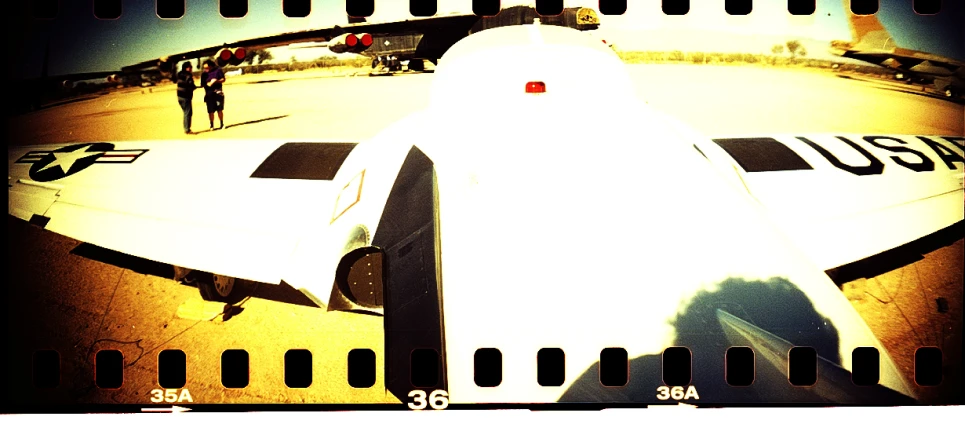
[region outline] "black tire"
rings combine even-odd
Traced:
[[[244,280],[229,277],[227,278],[206,273],[197,280],[197,286],[203,299],[209,301],[233,304],[239,301],[246,296],[247,292],[246,288],[249,284]]]

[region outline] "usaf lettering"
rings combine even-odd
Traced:
[[[885,136],[864,136],[863,140],[874,147],[891,152],[908,154],[916,156],[918,161],[909,161],[899,155],[891,155],[890,159],[899,165],[915,172],[930,172],[935,170],[935,163],[924,154],[907,146],[907,142],[897,137]],[[850,165],[843,162],[822,146],[804,137],[795,137],[814,149],[833,165],[840,169],[859,176],[874,175],[879,175],[883,173],[885,164],[867,150],[848,138],[841,136],[835,136],[839,140],[849,146],[867,159],[869,164],[860,166]],[[921,136],[915,137],[932,149],[942,160],[949,170],[956,170],[956,162],[965,164],[963,156],[937,141]],[[958,141],[965,141],[964,137],[941,137],[959,147]],[[884,144],[885,141],[891,143],[897,143],[898,145]]]

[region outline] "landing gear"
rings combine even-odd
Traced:
[[[235,285],[235,277],[227,277],[213,274],[211,284],[209,285],[205,284],[204,286],[209,288],[209,295],[214,296],[215,294],[220,297],[228,297],[232,292]],[[214,293],[210,292],[210,288],[214,288]]]
[[[393,56],[383,57],[379,56],[373,60],[372,67],[373,68],[370,74],[372,76],[389,74],[394,72],[398,72],[402,71],[402,65],[398,58]]]
[[[960,97],[962,94],[961,90],[955,87],[951,86],[947,86],[944,90],[944,94],[946,98],[953,99]]]
[[[244,281],[236,278],[196,271],[185,268],[174,266],[174,280],[179,282],[183,281],[188,283],[192,283],[196,285],[202,297],[206,300],[219,302],[232,303],[239,297],[240,290],[237,289],[243,285]]]
[[[408,63],[408,68],[410,71],[421,72],[425,71],[425,64],[423,59],[411,59]]]
[[[409,71],[423,73],[432,73],[432,69],[426,69],[426,59],[417,59],[401,60],[395,56],[391,56],[383,57],[379,56],[372,60],[372,70],[369,76],[376,76],[387,75],[395,73],[401,73]],[[434,64],[437,63],[437,60],[428,60]]]

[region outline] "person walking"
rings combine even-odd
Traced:
[[[177,75],[177,93],[178,101],[183,112],[183,129],[186,134],[191,134],[191,129],[193,110],[192,103],[194,90],[198,88],[193,77],[191,62],[187,62],[182,65],[182,69]]]
[[[222,69],[216,65],[214,61],[209,59],[203,64],[203,72],[201,75],[201,83],[206,93],[204,98],[207,108],[210,125],[210,129],[214,130],[214,114],[217,113],[219,120],[219,129],[224,128],[223,116],[224,102],[223,84],[226,80],[225,75]]]

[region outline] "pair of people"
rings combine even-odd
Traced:
[[[219,129],[224,128],[223,116],[224,100],[223,83],[226,81],[224,71],[211,60],[204,62],[201,78],[201,86],[205,91],[204,101],[206,105],[209,117],[210,129],[214,131],[214,114],[217,113],[219,120]],[[178,100],[183,112],[183,128],[186,134],[190,134],[193,111],[192,103],[194,90],[198,88],[194,81],[191,64],[187,62],[182,65],[182,69],[177,76],[177,90]]]

